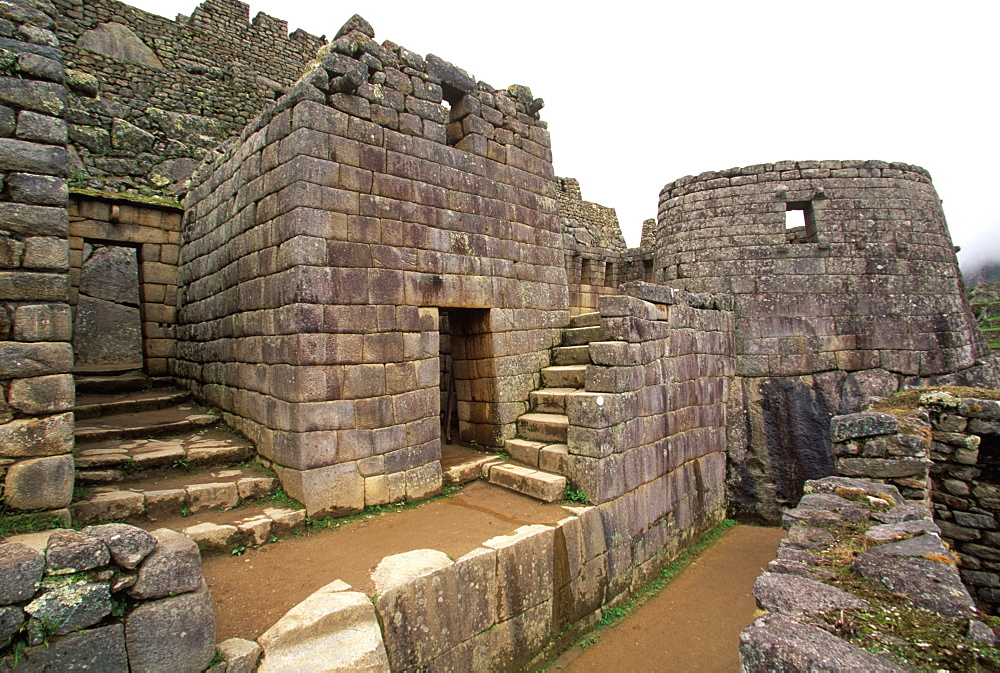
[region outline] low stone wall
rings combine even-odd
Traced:
[[[55,670],[173,671],[195,673],[206,669],[215,654],[215,612],[202,573],[198,547],[190,538],[165,528],[151,533],[126,524],[108,524],[76,530],[53,530],[43,552],[19,542],[0,543],[0,669]]]
[[[836,417],[831,422],[838,473],[843,475],[869,478],[897,485],[907,499],[933,505],[935,519],[941,528],[943,537],[956,549],[961,560],[961,573],[982,608],[995,615],[1000,604],[1000,468],[1000,402],[976,397],[959,397],[946,390],[932,390],[919,394],[919,409],[902,418],[883,413],[869,412]]]
[[[996,635],[983,621],[956,568],[957,560],[944,543],[927,507],[907,503],[898,489],[890,485],[841,477],[831,477],[806,483],[806,492],[796,508],[785,513],[784,524],[789,529],[767,571],[754,583],[753,594],[764,613],[741,633],[741,659],[744,671],[805,670],[844,671],[898,671],[920,669],[971,670],[997,662]]]
[[[330,668],[340,670],[522,670],[555,639],[573,637],[599,620],[603,609],[623,598],[698,536],[723,519],[722,507],[696,512],[690,524],[682,527],[665,522],[657,529],[665,534],[655,543],[648,534],[633,534],[633,524],[649,514],[641,508],[651,503],[623,497],[599,506],[567,506],[570,516],[555,525],[524,525],[512,534],[487,540],[481,547],[453,561],[443,552],[423,549],[385,557],[374,570],[374,600],[337,580],[291,610],[258,640],[265,652],[260,671]],[[622,549],[650,548],[646,563],[623,563]],[[693,487],[689,471],[682,482]]]

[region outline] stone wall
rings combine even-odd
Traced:
[[[73,487],[73,418],[74,388],[70,372],[73,362],[67,269],[69,265],[66,174],[67,170],[64,73],[58,41],[52,31],[55,11],[49,3],[17,0],[6,4],[0,17],[0,472],[3,476],[2,508],[30,510],[56,510],[65,518]]]
[[[959,397],[945,390],[933,390],[919,394],[920,409],[901,419],[885,413],[863,412],[832,419],[838,473],[897,484],[908,499],[933,505],[935,518],[943,536],[959,553],[962,577],[983,609],[995,615],[1000,605],[1000,463],[1000,402],[974,397]]]
[[[235,135],[303,72],[325,40],[298,29],[289,36],[286,22],[260,13],[250,22],[248,5],[237,0],[206,0],[188,16],[179,15],[175,22],[113,0],[56,0],[58,17],[55,29],[64,47],[66,64],[70,69],[68,111],[74,185],[106,191],[152,193],[181,184],[204,156],[225,139]]]
[[[978,330],[964,297],[956,260],[939,201],[925,170],[905,164],[873,161],[825,161],[764,164],[680,178],[662,189],[656,239],[655,279],[689,291],[731,293],[735,299],[737,372],[742,388],[730,409],[730,491],[736,506],[772,520],[798,499],[803,481],[832,473],[828,416],[860,410],[869,396],[889,394],[903,387],[942,383],[995,386],[1000,375]],[[787,231],[786,212],[801,211],[806,227]]]
[[[81,358],[81,350],[93,342],[102,343],[98,355],[104,356],[103,362],[119,364],[141,362],[149,375],[162,376],[170,373],[175,352],[174,326],[176,322],[178,283],[178,265],[182,211],[173,207],[152,205],[128,200],[86,196],[74,194],[69,203],[70,284],[70,303],[76,308],[75,319],[74,346],[79,364],[100,364]],[[123,324],[135,324],[125,336],[138,340],[138,344],[108,343],[107,334],[122,333]],[[104,246],[104,251],[132,253],[126,257],[106,255],[104,260],[92,255],[95,245]],[[90,266],[90,289],[83,274],[85,262]],[[84,298],[81,305],[81,281]]]
[[[195,673],[205,670],[215,654],[215,620],[213,603],[202,574],[201,559],[197,545],[185,536],[165,528],[151,533],[125,524],[106,524],[77,531],[65,529],[53,530],[38,550],[21,542],[0,542],[0,666],[7,670],[91,670],[137,671],[166,670]]]
[[[462,441],[497,447],[515,434],[515,424],[568,316],[566,281],[547,129],[537,116],[542,102],[520,85],[500,92],[431,54],[426,59],[392,43],[376,44],[371,27],[355,16],[325,52],[321,62],[250,126],[217,163],[195,178],[187,198],[181,255],[181,298],[177,374],[254,441],[263,456],[273,461],[287,491],[312,513],[358,511],[365,505],[423,497],[440,489],[439,308],[448,308]]]

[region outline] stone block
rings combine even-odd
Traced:
[[[40,645],[48,636],[66,634],[95,624],[111,613],[111,607],[109,585],[105,582],[96,582],[76,581],[68,584],[57,584],[43,589],[43,593],[26,606],[25,611],[30,617],[28,627],[29,644]]]
[[[239,638],[230,638],[218,644],[218,649],[224,661],[225,673],[252,673],[256,668],[263,649],[255,642]]]
[[[134,569],[152,552],[156,545],[156,539],[143,529],[133,526],[117,523],[85,527],[81,532],[99,540],[107,546],[114,561],[121,567],[127,569]]]
[[[27,671],[67,671],[84,670],[125,671],[129,670],[128,659],[125,647],[124,628],[122,624],[113,624],[105,627],[77,632],[53,639],[50,643],[26,648],[21,653],[23,664],[17,668]]]
[[[873,412],[866,412],[834,417],[830,422],[831,438],[833,442],[842,442],[862,437],[868,437],[895,434],[898,430],[898,419],[888,414]]]
[[[47,206],[65,206],[68,198],[67,181],[61,177],[19,173],[15,173],[7,176],[7,184],[10,195],[10,200],[23,203]],[[67,266],[53,268],[67,268]],[[61,239],[65,245],[65,239]]]
[[[199,572],[199,584],[196,591],[177,596],[144,603],[127,616],[125,623],[125,635],[130,667],[134,670],[186,673],[199,673],[207,668],[215,653],[215,616],[210,594],[206,585],[201,581]]]
[[[227,552],[232,550],[238,539],[239,532],[236,526],[215,524],[210,522],[206,522],[185,528],[182,532],[196,543],[202,552]]]
[[[73,363],[73,353],[69,343],[34,343],[0,342],[0,378],[23,378],[65,373],[69,371]],[[15,310],[15,338],[17,338],[18,326],[18,316]]]
[[[4,483],[4,500],[7,506],[17,509],[35,510],[56,509],[68,506],[72,498],[74,475],[74,464],[71,454],[25,460],[15,463],[7,468]]]
[[[145,492],[146,516],[152,520],[162,517],[174,516],[180,513],[182,509],[186,508],[189,501],[186,489],[178,488]]]
[[[243,538],[249,546],[262,546],[270,541],[272,525],[272,520],[266,516],[261,515],[238,522],[236,526]]]
[[[443,476],[440,462],[431,462],[414,469],[406,470],[406,499],[411,502],[424,499],[440,493],[443,486]]]
[[[35,593],[37,585],[42,578],[45,566],[45,560],[42,554],[28,546],[17,542],[0,543],[0,605],[8,605],[19,602],[29,600]]]
[[[73,503],[70,508],[74,522],[78,524],[89,524],[141,516],[144,512],[144,499],[143,494],[126,491],[113,491],[115,492],[99,493],[87,499]]]
[[[269,477],[248,477],[239,479],[236,483],[239,499],[242,501],[261,499],[270,496],[278,485],[277,479]]]
[[[32,418],[16,419],[0,426],[0,457],[12,458],[44,456],[51,456],[69,453],[73,446],[73,415],[68,413],[40,418]],[[36,381],[40,379],[15,379],[10,386],[12,391],[20,381]],[[21,390],[19,399],[21,403],[31,408],[25,401],[26,395]],[[67,375],[70,382],[69,395],[73,394],[72,377]],[[42,377],[48,379],[64,378],[62,376]],[[27,412],[23,407],[18,407],[15,403],[14,407]],[[30,387],[28,392],[34,392]]]
[[[328,515],[339,516],[359,512],[364,508],[364,480],[358,471],[355,463],[346,463],[308,470],[295,470],[274,465],[285,491],[293,498],[305,506],[308,517],[321,518]]]
[[[197,484],[186,486],[190,511],[195,512],[210,510],[225,510],[235,508],[239,503],[239,497],[236,483],[226,482],[220,483]]]
[[[280,508],[266,508],[263,513],[271,520],[271,532],[275,535],[288,535],[303,529],[305,525],[306,513],[304,510],[295,510]]]
[[[364,479],[365,506],[368,507],[390,503],[388,483],[388,477],[384,475],[375,475]]]
[[[53,532],[49,538],[46,550],[46,558],[47,570],[49,574],[70,574],[98,568],[109,563],[111,558],[109,550],[103,542],[87,534],[71,530],[58,530]]]
[[[498,603],[498,620],[506,621],[552,598],[554,582],[553,571],[553,528],[541,525],[520,526],[512,535],[495,537],[483,543],[484,547],[497,551],[498,583],[501,591]]]
[[[28,342],[53,341],[70,341],[72,320],[69,306],[64,304],[34,304],[18,306],[14,313],[14,337],[17,341]],[[49,350],[40,353],[37,349],[24,352],[21,357],[32,357],[43,353],[49,360],[50,366],[62,366],[67,357],[64,351],[68,346],[58,345],[56,353]],[[69,361],[61,371],[68,371],[73,362]]]
[[[381,671],[390,669],[374,608],[366,595],[359,592],[345,591],[350,587],[338,580],[321,589],[293,608],[257,639],[266,654],[258,669],[260,673],[303,670]]]
[[[46,376],[12,380],[7,401],[11,406],[26,414],[42,414],[72,410],[75,397],[75,389],[72,375],[68,374]],[[68,426],[72,434],[73,420],[69,414],[62,414],[52,418],[59,419],[48,425],[53,426]],[[0,449],[1,456],[4,449]]]
[[[68,156],[66,148],[61,146],[47,146],[28,141],[8,138],[0,138],[0,170],[25,172],[59,176],[65,176],[67,169],[67,162]],[[62,234],[65,235],[68,225],[64,212],[62,216],[63,224]],[[7,222],[0,218],[4,223],[4,228],[7,228]]]
[[[154,599],[198,590],[202,585],[201,559],[197,544],[186,536],[168,529],[160,529],[151,533],[157,542],[156,548],[146,558],[140,566],[136,582],[128,591],[131,596],[138,599]]]

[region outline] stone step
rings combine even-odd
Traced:
[[[168,408],[136,413],[115,414],[89,419],[77,424],[75,434],[77,445],[109,440],[122,440],[136,438],[180,434],[216,424],[220,421],[220,417],[212,413],[204,413],[190,405],[180,405]]]
[[[562,414],[542,413],[528,413],[519,417],[517,421],[518,434],[521,438],[550,443],[565,443],[567,439],[568,417]]]
[[[74,375],[81,376],[116,376],[128,373],[142,373],[142,363],[134,363],[132,364],[111,364],[89,365],[74,365],[71,371]]]
[[[84,497],[69,506],[75,524],[89,524],[124,520],[138,524],[168,521],[185,518],[194,513],[223,511],[271,498],[278,490],[277,478],[246,468],[234,468],[211,471],[206,470],[188,473],[179,472],[171,475],[115,487],[94,487]]]
[[[151,380],[141,372],[132,371],[118,375],[75,375],[74,380],[77,393],[122,393],[146,389],[152,386]]]
[[[590,364],[590,360],[589,345],[578,345],[576,346],[564,346],[556,347],[553,352],[553,364],[560,365]]]
[[[533,391],[529,394],[530,406],[531,410],[535,412],[546,413],[565,414],[566,410],[566,396],[571,393],[576,392],[578,388],[545,388],[539,390]]]
[[[145,480],[152,477],[156,470],[188,469],[239,463],[251,459],[255,453],[253,445],[247,440],[231,432],[226,427],[204,429],[174,437],[144,437],[130,440],[110,439],[77,445],[74,454],[78,480],[82,483],[114,483]]]
[[[601,339],[600,326],[588,326],[586,327],[568,328],[563,331],[562,346],[572,346],[588,344],[592,341]]]
[[[87,393],[77,395],[74,411],[77,421],[117,414],[129,414],[162,409],[189,401],[191,397],[190,392],[174,388],[161,388],[159,389],[145,390],[116,394],[105,394]]]
[[[489,466],[501,462],[501,458],[494,454],[485,453],[454,445],[447,445],[442,447],[441,463],[445,484],[464,484],[484,477]]]
[[[542,381],[545,387],[552,388],[585,388],[585,377],[587,365],[579,365],[552,366],[541,369]]]
[[[544,502],[554,502],[564,497],[567,481],[565,476],[553,474],[513,461],[506,461],[490,467],[488,477],[489,482],[540,500]]]
[[[274,507],[267,507],[258,513],[242,512],[249,515],[223,522],[206,521],[181,528],[180,532],[194,540],[198,545],[203,555],[212,553],[241,554],[243,550],[258,547],[298,533],[305,528],[307,521],[305,510]]]
[[[514,438],[505,441],[505,450],[513,460],[533,468],[556,474],[565,475],[568,452],[567,444],[558,443],[554,444]]]
[[[590,312],[571,317],[570,323],[570,327],[573,328],[597,326],[600,324],[600,313],[595,311],[596,312]]]

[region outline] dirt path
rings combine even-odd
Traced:
[[[575,648],[562,656],[549,670],[578,673],[615,671],[619,673],[663,671],[740,671],[738,648],[740,631],[753,620],[756,606],[750,591],[755,579],[774,556],[777,545],[784,533],[781,528],[762,528],[740,525],[731,529],[695,562],[683,571],[659,594],[614,628],[602,632],[598,642],[584,650]]]
[[[336,529],[287,540],[246,552],[243,556],[216,555],[205,559],[204,573],[212,593],[216,609],[218,642],[234,636],[255,639],[294,606],[323,586],[337,578],[362,591],[372,590],[369,574],[384,556],[420,548],[436,549],[456,558],[474,549],[491,537],[510,533],[520,526],[534,523],[553,524],[569,515],[561,506],[541,504],[536,500],[478,481],[467,485],[458,495],[419,506],[347,523]]]

